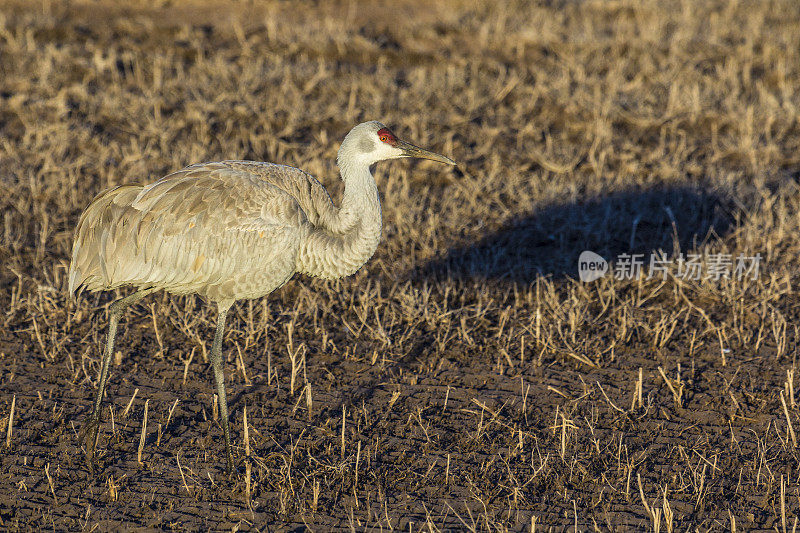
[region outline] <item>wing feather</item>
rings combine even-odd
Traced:
[[[101,193],[86,210],[78,225],[70,270],[70,291],[84,286],[90,290],[101,290],[129,284],[141,287],[158,286],[177,293],[201,292],[216,298],[257,293],[261,284],[266,293],[285,282],[292,274],[299,241],[312,224],[325,218],[334,207],[323,187],[312,177],[298,169],[262,163],[226,161],[194,165],[171,174],[146,187],[126,186]]]

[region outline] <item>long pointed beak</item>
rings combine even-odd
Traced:
[[[422,158],[431,160],[455,166],[456,165],[455,161],[445,156],[428,151],[402,140],[398,140],[395,147],[403,150],[402,157]]]

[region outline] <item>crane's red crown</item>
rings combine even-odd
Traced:
[[[387,128],[382,128],[376,133],[381,141],[394,147],[397,143],[397,139],[395,135]]]

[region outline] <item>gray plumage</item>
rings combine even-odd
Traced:
[[[123,185],[102,192],[84,211],[77,226],[69,274],[69,293],[115,289],[124,286],[135,286],[139,291],[112,304],[108,339],[94,409],[86,425],[87,451],[90,467],[97,438],[100,410],[117,324],[124,308],[160,288],[175,294],[198,294],[218,304],[219,317],[211,358],[214,369],[228,456],[228,469],[233,468],[220,352],[226,313],[235,300],[265,296],[284,284],[297,272],[328,279],[351,275],[373,255],[381,235],[381,213],[377,187],[368,167],[379,160],[418,156],[454,165],[451,160],[397,139],[382,123],[372,121],[355,126],[342,142],[337,159],[345,186],[341,207],[336,207],[320,182],[302,170],[282,165],[247,161],[224,161],[194,165],[171,174],[147,186]]]

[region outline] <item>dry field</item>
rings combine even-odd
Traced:
[[[0,3],[0,530],[224,529],[401,530],[793,530],[800,508],[798,353],[800,213],[800,2],[620,1],[501,3],[433,0],[237,3],[221,9],[210,3],[135,2],[125,7],[105,1]],[[130,309],[121,324],[93,475],[87,469],[78,433],[91,409],[112,293],[67,299],[66,274],[76,219],[98,191],[125,182],[148,182],[191,163],[222,159],[266,160],[298,166],[320,177],[337,202],[341,192],[334,161],[339,142],[353,124],[372,118],[390,124],[400,136],[457,159],[459,168],[409,161],[378,164],[375,173],[383,199],[384,239],[375,257],[355,276],[334,283],[299,277],[267,299],[238,303],[229,317],[225,351],[237,472],[228,479],[207,356],[214,328],[215,310],[199,299],[157,295]],[[587,249],[612,260],[624,253],[703,254],[707,273],[714,254],[762,256],[757,278],[690,279],[676,270],[650,278],[578,281],[578,255]]]

